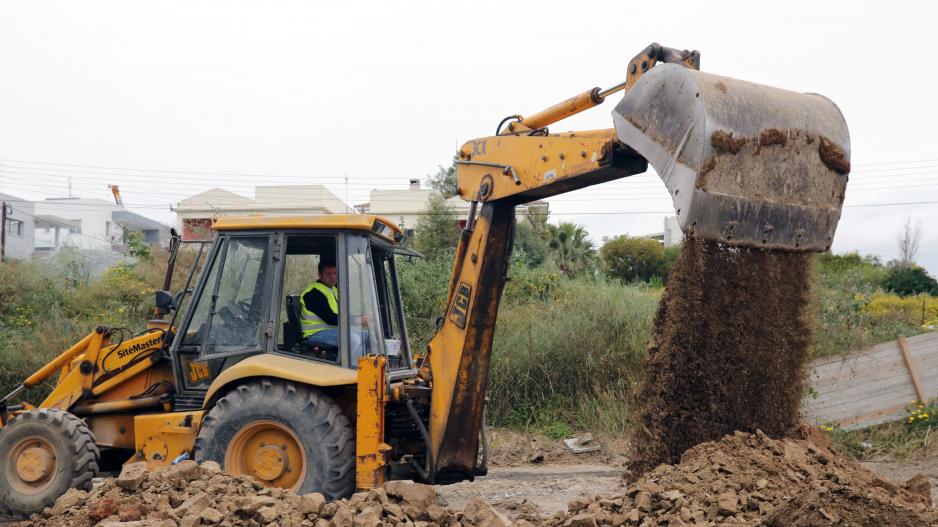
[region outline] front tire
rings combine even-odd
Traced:
[[[333,400],[312,388],[284,381],[261,379],[239,385],[219,399],[203,419],[195,444],[194,455],[196,462],[217,461],[228,473],[252,475],[265,485],[290,489],[300,494],[318,492],[330,499],[346,497],[354,491],[354,433],[347,419]]]
[[[100,456],[93,434],[83,421],[71,413],[56,409],[40,409],[25,412],[16,416],[0,432],[0,509],[15,517],[27,517],[50,505],[70,488],[90,490],[93,478],[98,474]]]

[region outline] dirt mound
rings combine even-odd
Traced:
[[[783,437],[797,425],[799,406],[803,391],[804,365],[810,341],[810,327],[805,315],[810,298],[810,258],[807,254],[728,247],[715,242],[690,238],[686,240],[671,272],[655,318],[655,330],[649,347],[644,380],[636,392],[637,424],[633,442],[636,446],[634,471],[640,473],[663,463],[676,463],[684,451],[699,443],[715,440],[733,432],[762,430],[771,437]]]
[[[715,525],[816,526],[830,525],[916,527],[929,525],[938,520],[938,513],[932,510],[929,498],[876,476],[855,462],[808,441],[792,439],[774,440],[759,431],[753,434],[739,432],[716,442],[704,443],[686,451],[678,465],[661,465],[630,485],[622,495],[572,502],[567,513],[557,514],[546,522],[550,526],[583,527],[601,525]]]
[[[143,462],[125,466],[119,478],[104,479],[90,492],[70,490],[52,505],[21,526],[52,527],[193,527],[202,525],[249,526],[371,527],[404,525],[469,526],[508,526],[507,522],[490,506],[480,501],[470,501],[460,513],[442,506],[433,487],[405,481],[388,482],[383,488],[355,494],[351,498],[327,503],[321,494],[315,493],[301,496],[285,490],[267,488],[249,476],[233,476],[223,473],[216,463],[208,462],[200,466],[189,460],[175,466],[149,471]]]

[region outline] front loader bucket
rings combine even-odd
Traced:
[[[688,235],[722,242],[730,245],[803,251],[826,251],[830,247],[840,215],[849,171],[849,133],[844,119],[836,105],[822,95],[798,93],[706,73],[673,64],[658,64],[639,79],[612,112],[618,139],[647,159],[663,180],[670,193],[682,230]]]

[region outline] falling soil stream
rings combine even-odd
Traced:
[[[729,247],[715,242],[691,238],[686,240],[672,270],[656,314],[654,336],[649,346],[644,380],[635,393],[638,411],[634,437],[633,471],[640,474],[662,463],[676,463],[687,449],[737,431],[752,432],[759,429],[771,437],[783,437],[797,425],[800,400],[803,394],[804,366],[810,340],[810,328],[805,314],[810,300],[810,258],[809,254]]]

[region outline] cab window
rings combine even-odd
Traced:
[[[373,245],[374,267],[378,305],[388,363],[390,369],[409,367],[409,354],[403,321],[403,312],[401,307],[397,281],[394,254],[392,250]]]
[[[270,240],[268,236],[228,237],[219,249],[213,262],[211,270],[195,306],[182,346],[199,349],[202,356],[258,350],[262,349],[267,308],[267,295],[270,289]]]
[[[342,340],[340,332],[336,330],[336,341],[334,346],[327,342],[311,344],[306,342],[302,325],[304,303],[303,298],[310,286],[320,280],[319,265],[324,262],[336,264],[337,240],[335,235],[296,235],[286,235],[282,295],[280,302],[280,316],[281,326],[277,340],[278,351],[333,363],[339,362],[339,345]]]

